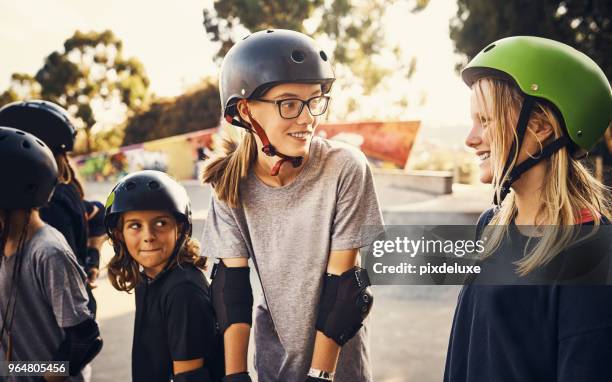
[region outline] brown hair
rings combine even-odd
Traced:
[[[64,184],[73,184],[77,189],[82,199],[84,196],[84,189],[74,170],[73,166],[71,162],[66,153],[55,153],[55,158],[58,168],[58,179],[59,183]]]
[[[208,159],[201,178],[203,183],[209,183],[211,184],[218,199],[224,202],[231,208],[236,208],[239,200],[239,188],[241,180],[245,178],[248,174],[250,167],[257,157],[257,142],[252,132],[243,130],[239,131],[234,126],[225,126],[226,131],[220,139],[222,141],[216,143],[217,148],[216,153],[212,158]]]
[[[112,236],[111,239],[115,253],[107,265],[108,271],[109,279],[114,288],[120,291],[130,292],[133,289],[143,280],[138,264],[128,252],[124,243]],[[192,265],[201,270],[206,270],[207,266],[207,259],[200,256],[200,245],[199,241],[190,237],[182,246],[178,254],[174,258],[169,266],[171,268],[187,263]]]

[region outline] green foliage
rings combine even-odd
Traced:
[[[290,29],[303,32],[304,28],[303,21],[311,16],[314,10],[323,5],[323,0],[308,0],[286,1],[264,0],[230,0],[228,1],[214,1],[214,10],[208,9],[203,10],[204,19],[203,23],[208,35],[212,41],[221,43],[221,47],[217,53],[217,58],[221,59],[240,36],[235,36],[235,29],[239,26],[255,31],[270,28]]]
[[[612,3],[608,0],[540,0],[536,1],[526,0],[502,1],[480,0],[458,0],[458,9],[456,17],[451,21],[450,34],[455,43],[456,50],[467,57],[457,65],[457,70],[461,67],[484,47],[491,42],[501,38],[516,35],[531,35],[554,39],[570,45],[587,54],[601,66],[609,80],[612,76]]]
[[[221,108],[217,81],[209,80],[204,82],[201,86],[174,99],[157,101],[152,103],[149,109],[134,116],[128,120],[123,141],[123,145],[133,144],[190,132],[218,126],[221,115]]]
[[[31,75],[23,73],[13,73],[8,88],[0,94],[0,108],[4,105],[21,99],[32,98],[39,98],[40,96],[41,88],[37,81]]]
[[[204,27],[212,41],[219,43],[217,58],[219,62],[233,44],[248,33],[268,28],[279,28],[296,30],[329,41],[334,45],[333,50],[335,66],[344,66],[355,75],[350,81],[360,81],[365,95],[372,93],[383,78],[393,71],[403,70],[404,65],[400,62],[391,63],[387,61],[385,65],[377,64],[373,58],[385,49],[385,26],[382,22],[385,10],[390,5],[390,1],[378,0],[365,1],[355,0],[298,0],[290,1],[268,0],[214,0],[214,9],[204,9]],[[413,13],[423,9],[429,0],[410,0],[415,3]],[[406,71],[407,78],[413,72]]]
[[[466,56],[463,61],[457,64],[457,71],[461,68],[483,48],[491,42],[504,37],[520,35],[536,36],[550,38],[567,44],[587,54],[601,67],[609,81],[612,77],[612,2],[608,0],[542,0],[534,1],[526,0],[504,1],[476,0],[458,0],[457,16],[451,21],[450,36],[454,40],[456,50]],[[603,140],[596,147],[592,156],[602,156],[608,168],[612,162],[612,150],[607,149]]]
[[[54,51],[45,58],[43,67],[39,69],[34,77],[27,74],[12,74],[10,87],[0,95],[0,105],[20,99],[41,98],[60,104],[74,114],[78,125],[85,131],[85,137],[81,139],[82,143],[78,146],[77,152],[88,152],[92,150],[91,128],[99,122],[92,107],[95,103],[107,109],[123,104],[127,107],[129,115],[146,107],[149,100],[149,80],[141,63],[136,58],[123,58],[123,42],[109,30],[101,32],[85,32],[77,31],[63,43],[64,51]],[[96,141],[104,146],[109,144],[102,142],[103,136],[113,137],[113,134],[101,134]]]

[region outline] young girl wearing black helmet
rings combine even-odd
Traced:
[[[38,209],[49,201],[58,178],[57,167],[52,153],[44,143],[32,135],[16,129],[0,127],[0,170],[4,178],[9,180],[0,189],[0,339],[3,359],[11,361],[69,361],[69,367],[64,371],[70,381],[82,381],[81,369],[98,354],[102,346],[97,325],[87,307],[88,299],[84,284],[86,277],[65,239],[58,231],[41,220]],[[33,373],[18,380],[38,381],[41,377],[35,377]]]
[[[95,299],[91,290],[95,286],[99,265],[99,247],[88,245],[89,234],[88,225],[88,217],[95,214],[88,214],[83,198],[84,190],[68,157],[67,153],[73,150],[76,134],[76,128],[73,123],[70,114],[63,108],[51,102],[39,100],[17,101],[6,105],[0,109],[0,125],[7,126],[23,130],[32,134],[47,144],[53,153],[58,167],[58,184],[50,202],[41,208],[40,213],[42,219],[62,233],[88,276],[87,288],[89,299],[89,309],[95,316],[97,308]]]
[[[127,292],[136,289],[136,313],[132,354],[132,377],[135,382],[162,382],[219,381],[222,373],[222,346],[216,330],[208,283],[202,271],[207,261],[199,256],[199,243],[191,237],[192,226],[190,201],[184,188],[163,172],[146,170],[128,175],[119,182],[108,197],[105,220],[107,232],[112,241],[115,253],[108,266],[110,281],[117,290]]]
[[[226,381],[249,381],[246,360],[253,302],[247,258],[252,259],[262,286],[264,297],[257,306],[255,316],[255,367],[260,381],[344,381],[359,382],[372,380],[366,326],[361,326],[373,303],[366,271],[358,266],[358,249],[372,243],[382,228],[382,219],[374,187],[372,172],[363,153],[350,146],[315,137],[314,132],[331,99],[328,94],[334,79],[330,57],[309,37],[292,30],[267,30],[254,33],[237,43],[224,58],[220,79],[220,88],[224,120],[245,130],[239,142],[226,142],[226,151],[210,161],[203,175],[204,182],[212,185],[214,193],[204,230],[204,255],[221,259],[215,268],[212,284],[213,302],[225,342]],[[368,225],[379,229],[363,229]]]
[[[478,222],[478,237],[486,239],[484,269],[510,270],[509,282],[518,285],[466,285],[460,292],[449,345],[444,380],[449,382],[488,381],[612,381],[612,303],[612,288],[607,280],[611,256],[609,242],[610,192],[595,179],[577,158],[582,153],[591,149],[609,126],[612,113],[612,97],[609,83],[601,69],[589,57],[567,45],[552,40],[535,37],[517,36],[496,41],[482,50],[462,72],[463,79],[471,87],[473,126],[465,142],[480,156],[480,180],[494,185],[496,207],[484,212]],[[576,235],[582,231],[600,233],[575,244]],[[488,274],[493,284],[505,273]],[[602,239],[604,244],[596,251],[588,248]],[[583,266],[594,256],[598,260],[587,267]],[[587,274],[603,275],[596,278],[584,278]]]

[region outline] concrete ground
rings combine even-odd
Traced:
[[[374,286],[375,304],[371,314],[371,350],[375,381],[386,382],[414,381],[425,382],[437,382],[442,379],[448,338],[459,286]],[[379,188],[378,193],[386,224],[474,224],[479,213],[486,209],[490,200],[490,192],[486,187],[455,185],[453,195],[435,196],[420,192],[394,188]],[[93,363],[93,382],[130,381],[131,350],[134,314],[134,296],[115,291],[109,283],[104,269],[94,293],[98,302],[98,316],[105,345],[101,353]],[[184,183],[192,200],[196,226],[194,231],[197,236],[210,199],[210,191],[194,182]],[[88,198],[104,200],[112,184],[86,184]],[[103,265],[107,262],[111,254],[107,246],[103,252]],[[258,282],[253,279],[257,294]]]

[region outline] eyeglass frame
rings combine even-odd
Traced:
[[[278,100],[269,100],[258,98],[253,100],[277,105],[279,116],[280,114],[281,118],[289,120],[298,118],[303,111],[305,104],[307,107],[309,112],[313,117],[323,115],[327,110],[331,97],[328,95],[323,94],[323,95],[314,96],[305,100],[298,98],[289,98]],[[289,117],[291,118],[284,117],[281,111],[281,103],[287,101],[298,101],[302,103],[299,110],[295,117]],[[317,98],[322,98],[326,100],[325,109],[319,114],[313,114],[309,104],[309,102]]]

